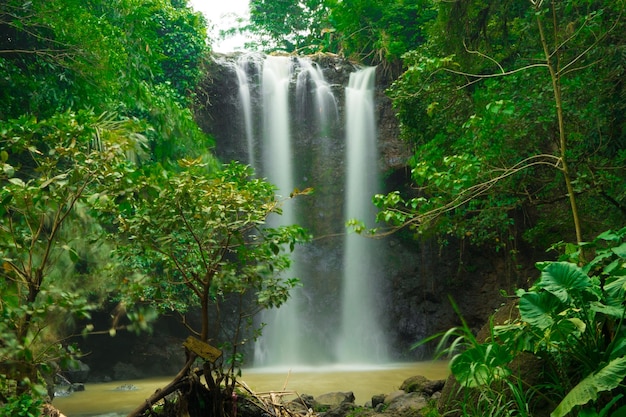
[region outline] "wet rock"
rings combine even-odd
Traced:
[[[74,383],[83,383],[87,382],[89,375],[90,371],[90,367],[85,363],[81,361],[76,361],[71,368],[64,371],[63,373],[69,382]]]
[[[405,380],[401,386],[400,389],[408,393],[414,392],[418,392],[423,393],[428,396],[432,396],[436,391],[441,391],[444,385],[445,381],[443,380],[431,380],[425,377],[420,375],[416,375]]]
[[[286,404],[286,407],[291,411],[298,413],[306,413],[310,410],[316,408],[316,402],[313,396],[307,394],[303,394]]]
[[[399,390],[388,393],[385,397],[384,400],[384,405],[388,405],[392,402],[397,398],[402,396],[402,395],[406,394],[406,392],[402,390]]]
[[[300,401],[308,408],[313,408],[315,405],[315,398],[311,395],[305,394],[303,394],[299,396],[299,401]]]
[[[72,393],[73,392],[80,392],[85,391],[85,385],[82,383],[74,383],[70,385]]]
[[[70,396],[72,393],[76,392],[85,391],[85,387],[83,383],[71,383],[62,377],[54,386],[53,393],[52,397],[57,398]]]
[[[384,406],[385,395],[383,394],[380,394],[372,396],[371,405],[372,408],[376,409],[377,406],[383,404]]]
[[[319,417],[345,417],[352,412],[355,408],[355,404],[350,402],[344,402],[338,406],[330,409],[329,411],[319,414]]]
[[[423,393],[419,392],[413,392],[407,393],[398,396],[393,399],[385,410],[385,413],[399,413],[403,414],[415,411],[420,411],[428,405],[428,399]]]
[[[69,386],[56,386],[54,390],[54,398],[57,398],[68,397],[71,395],[71,391],[69,390]]]
[[[355,399],[353,392],[332,392],[315,397],[315,401],[318,407],[327,407],[331,409],[342,405],[346,403],[354,403]]]

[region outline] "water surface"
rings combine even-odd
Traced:
[[[336,365],[320,367],[278,368],[257,368],[244,370],[241,380],[255,393],[287,391],[316,396],[329,392],[342,391],[353,391],[356,404],[363,405],[370,400],[372,395],[388,393],[397,390],[406,378],[416,375],[422,375],[430,379],[443,379],[448,375],[447,362],[417,362],[405,364],[393,364],[381,366],[358,366]],[[155,390],[164,386],[170,381],[170,377],[87,384],[84,392],[78,392],[69,397],[55,399],[53,404],[68,417],[105,416],[124,415],[138,406],[140,402],[152,394]],[[115,391],[118,386],[132,384],[139,388],[134,391]]]

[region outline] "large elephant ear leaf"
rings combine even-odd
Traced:
[[[626,276],[610,276],[606,281],[604,288],[611,301],[613,301],[620,306],[623,301],[626,294]]]
[[[583,270],[574,264],[567,262],[556,262],[549,265],[542,271],[540,280],[537,286],[553,294],[562,302],[566,303],[570,301],[571,293],[582,291],[591,286],[591,280]]]
[[[544,330],[555,323],[554,317],[564,309],[564,307],[560,300],[552,294],[547,292],[526,292],[520,295],[519,305],[520,315],[523,321],[527,322],[532,326]]]
[[[568,414],[574,407],[586,404],[590,401],[596,400],[599,392],[609,391],[617,387],[623,380],[626,376],[626,357],[620,357],[611,361],[597,372],[586,377],[569,392],[557,407],[550,415],[552,417],[562,417]]]

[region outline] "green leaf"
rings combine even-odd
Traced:
[[[623,317],[625,312],[624,307],[620,306],[611,306],[605,305],[599,302],[591,302],[590,305],[591,310],[619,320]]]
[[[623,243],[619,246],[611,249],[613,253],[622,258],[626,258],[626,242],[624,243]]]
[[[586,377],[569,392],[557,407],[550,415],[552,417],[562,417],[568,414],[574,407],[586,404],[590,401],[596,400],[599,392],[609,391],[617,387],[626,376],[626,357],[621,357],[613,360],[597,372]]]
[[[18,186],[24,187],[25,185],[24,181],[19,178],[12,178],[8,180],[11,183]]]
[[[615,241],[619,241],[621,237],[616,233],[611,230],[609,230],[602,233],[596,237],[596,240]]]
[[[577,266],[568,262],[556,262],[549,265],[542,271],[541,278],[537,286],[555,295],[561,302],[569,302],[572,291],[583,290],[591,285],[589,277]]]
[[[550,293],[544,292],[540,293],[530,292],[526,292],[521,295],[519,303],[519,307],[521,318],[532,326],[544,330],[554,324],[553,316],[563,310],[564,306],[557,297]]]
[[[488,385],[494,382],[508,377],[511,373],[510,369],[506,366],[512,359],[511,354],[501,345],[494,343],[476,345],[453,358],[450,365],[450,369],[461,385],[468,387],[474,387],[484,385]]]
[[[607,279],[605,284],[604,289],[609,296],[614,299],[619,301],[620,305],[622,300],[623,301],[626,290],[626,276],[612,276]]]
[[[3,165],[2,163],[2,170],[7,177],[11,177],[14,175],[15,171],[14,167],[9,164],[4,163]]]

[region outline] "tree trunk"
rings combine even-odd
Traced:
[[[576,199],[572,184],[571,177],[566,157],[567,141],[565,130],[561,91],[560,75],[557,67],[556,69],[552,61],[552,55],[549,50],[543,27],[541,20],[541,16],[537,14],[536,18],[547,67],[548,67],[551,79],[557,115],[559,135],[559,149],[562,167],[561,170],[563,174],[568,195],[573,219],[577,242],[579,244],[583,241],[582,237],[582,233]],[[553,24],[555,28],[555,42],[557,42],[556,34],[557,20],[554,1],[552,1],[553,20]],[[558,60],[558,52],[555,50],[555,54]]]

